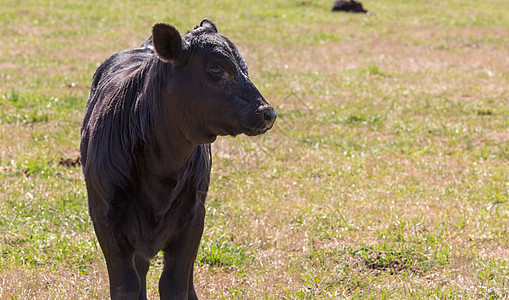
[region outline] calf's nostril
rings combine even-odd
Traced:
[[[270,108],[265,109],[263,113],[264,118],[266,127],[271,127],[275,121],[277,117],[277,115],[275,111],[272,107],[268,107]]]

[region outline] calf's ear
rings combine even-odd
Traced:
[[[202,20],[199,26],[202,27],[207,27],[211,30],[216,33],[218,33],[218,30],[216,24],[210,19],[206,18]]]
[[[162,61],[167,62],[172,62],[176,60],[182,51],[182,39],[180,34],[176,28],[168,24],[164,23],[155,23],[152,29],[152,39],[155,50],[158,56]]]

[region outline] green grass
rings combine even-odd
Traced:
[[[362,1],[374,15],[331,13],[332,1],[254,1],[120,2],[31,0],[3,2],[0,23],[0,219],[0,299],[102,299],[108,296],[107,270],[88,215],[86,190],[80,168],[61,164],[61,160],[78,158],[79,129],[93,73],[100,63],[117,51],[137,47],[149,36],[152,23],[164,21],[175,25],[183,34],[208,16],[216,22],[220,32],[236,43],[249,64],[251,79],[279,114],[274,129],[260,137],[219,138],[214,145],[212,181],[207,202],[206,227],[195,265],[195,286],[202,299],[501,299],[509,298],[509,63],[507,59],[509,18],[506,1]],[[149,276],[149,298],[158,298],[157,287],[163,259],[160,253],[153,261]]]

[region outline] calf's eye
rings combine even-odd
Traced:
[[[217,66],[213,66],[208,69],[208,72],[215,76],[221,76],[221,77],[225,76],[225,72],[224,71],[221,67]]]

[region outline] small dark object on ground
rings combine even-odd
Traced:
[[[76,167],[81,165],[80,157],[78,156],[76,159],[68,158],[67,159],[61,158],[59,162],[59,164],[65,167]]]
[[[366,13],[369,12],[365,10],[360,2],[353,0],[348,1],[342,0],[336,0],[333,5],[332,10],[333,11],[342,11],[347,12],[362,13]]]
[[[140,48],[121,51],[108,59],[99,67],[94,76],[81,130],[81,160],[88,193],[89,210],[97,237],[106,261],[110,284],[111,299],[146,299],[146,276],[151,260],[161,249],[164,254],[164,267],[159,283],[160,299],[197,299],[193,283],[193,267],[204,227],[205,208],[204,204],[209,185],[211,166],[211,143],[220,135],[256,135],[264,133],[272,127],[276,118],[276,113],[249,79],[247,65],[234,44],[227,38],[219,34],[213,20],[205,19],[194,30],[182,36],[173,26],[161,23],[155,24],[152,29],[152,36],[144,42]]]

